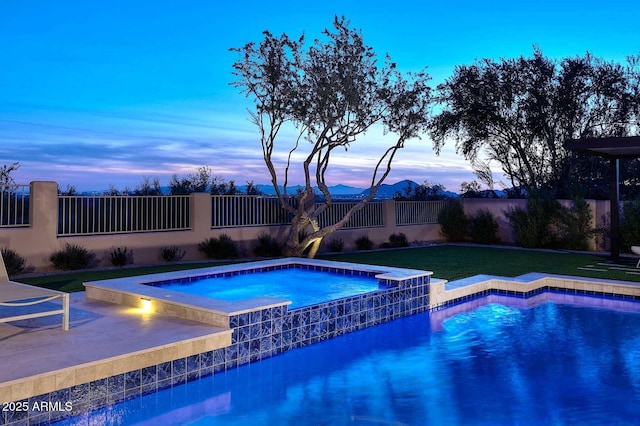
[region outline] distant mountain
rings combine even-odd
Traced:
[[[340,184],[334,186],[330,186],[329,189],[333,196],[356,196],[361,193],[363,189]],[[257,184],[256,186],[264,195],[275,195],[276,193],[273,185],[267,184]],[[91,195],[101,195],[106,193],[109,191],[104,189],[102,190],[95,190],[78,192],[78,195],[90,196]],[[295,194],[298,189],[303,189],[303,185],[297,185],[293,186],[288,186],[288,194]],[[170,186],[161,186],[160,189],[163,194],[170,194]],[[246,192],[247,186],[245,185],[238,185],[237,189],[242,192]],[[320,191],[315,186],[314,190],[320,196]],[[280,190],[282,191],[284,187],[280,186]]]
[[[397,193],[405,194],[408,186],[413,190],[420,185],[413,181],[409,180],[403,180],[392,184],[381,184],[376,193],[375,199],[391,199]],[[341,199],[360,199],[366,197],[370,192],[370,188],[364,189],[341,184],[328,187],[332,196]],[[256,184],[255,186],[265,195],[276,195],[274,187],[269,184]],[[105,189],[98,191],[83,191],[77,195],[101,195],[107,192]],[[288,193],[294,195],[298,189],[304,189],[302,185],[288,186]],[[448,191],[441,191],[448,197],[459,197],[459,194]],[[161,190],[163,194],[169,194],[171,189],[167,186],[162,186]],[[247,185],[238,185],[237,188],[242,192],[246,192]],[[321,197],[321,192],[315,187],[314,189],[317,195]],[[284,189],[280,186],[281,191]],[[503,191],[495,191],[500,193]]]
[[[340,184],[333,186],[329,187],[330,191],[332,195],[354,195],[359,194],[364,190],[361,188],[357,188],[341,184]]]
[[[383,184],[379,187],[375,197],[377,199],[390,199],[398,192],[404,193],[408,185],[411,185],[412,189],[420,185],[410,180],[404,180],[393,184]],[[332,196],[336,196],[341,198],[352,197],[357,199],[365,197],[370,193],[370,188],[364,189],[341,184],[329,187]],[[275,195],[275,191],[272,185],[258,184],[257,187],[266,195]],[[290,194],[294,194],[297,188],[303,189],[302,186],[287,187]],[[321,192],[315,187],[315,191],[319,196]],[[243,187],[238,188],[243,189]]]
[[[422,185],[410,180],[404,180],[391,184],[382,184],[378,189],[374,198],[377,199],[391,199],[398,193],[405,195],[407,192],[407,188],[410,188],[410,192],[414,192],[415,188]],[[454,198],[459,197],[459,194],[449,191],[443,190],[439,190],[438,193],[448,198]],[[369,195],[371,189],[367,189],[360,194],[360,197],[365,197]]]
[[[404,193],[409,185],[413,191],[413,189],[420,184],[418,184],[410,180],[405,180],[390,184],[382,184],[378,189],[374,198],[379,199],[391,199],[398,192]],[[368,188],[360,193],[360,197],[365,197],[370,194],[371,190]]]
[[[356,196],[362,192],[362,188],[358,188],[340,184],[334,186],[330,186],[329,189],[331,194],[337,196]],[[257,186],[263,194],[268,195],[275,195],[276,193],[273,185],[265,184],[259,184],[255,186]],[[298,189],[303,189],[304,187],[300,185],[290,186],[287,189],[289,194],[295,194]],[[321,194],[317,187],[314,187],[316,194]],[[246,188],[243,186],[239,186],[240,191]],[[279,186],[280,190],[282,191],[284,187]]]

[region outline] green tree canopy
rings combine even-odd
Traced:
[[[638,60],[631,57],[625,65],[596,58],[589,54],[555,61],[545,57],[540,50],[534,49],[533,56],[498,60],[484,59],[473,64],[455,67],[454,75],[438,86],[437,98],[442,108],[430,124],[430,131],[436,151],[440,151],[449,138],[455,139],[457,151],[473,162],[481,164],[478,159],[498,163],[512,186],[525,189],[544,188],[560,191],[576,175],[571,171],[576,168],[589,169],[584,156],[571,155],[562,146],[566,139],[575,138],[629,135],[636,132],[640,108]]]

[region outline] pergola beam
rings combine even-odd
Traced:
[[[610,253],[611,257],[615,259],[619,258],[620,252],[620,223],[619,200],[619,159],[624,158],[640,158],[640,136],[634,136],[632,137],[614,137],[596,138],[570,139],[565,141],[564,147],[568,150],[589,155],[596,155],[610,159],[610,205],[611,221],[610,225],[611,243]]]
[[[564,146],[568,150],[593,155],[597,155],[608,158],[636,158],[640,157],[640,136],[633,136],[631,137],[617,137],[595,138],[571,139],[566,140]]]

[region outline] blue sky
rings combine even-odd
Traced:
[[[269,2],[249,0],[243,2],[136,0],[2,0],[0,10],[0,164],[21,163],[15,178],[23,184],[35,180],[51,180],[85,190],[138,185],[146,175],[167,184],[172,173],[187,174],[206,164],[214,174],[241,183],[250,180],[260,183],[269,183],[262,159],[257,131],[247,119],[251,102],[229,85],[235,55],[227,50],[261,38],[262,31],[317,37],[336,15],[345,15],[380,56],[389,53],[401,71],[417,71],[426,66],[435,86],[451,74],[455,65],[472,63],[476,59],[530,55],[535,43],[548,56],[558,58],[590,52],[605,59],[623,62],[626,56],[640,53],[639,3],[631,0],[593,1],[432,1],[414,0],[351,2],[329,0],[322,2]],[[398,157],[388,183],[407,178],[419,182],[443,183],[449,190],[458,191],[461,181],[474,179],[467,162],[453,152],[453,144],[439,157],[432,152],[430,139],[411,141]],[[332,165],[329,182],[365,187],[382,138],[381,134],[370,134]]]

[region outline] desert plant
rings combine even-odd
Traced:
[[[230,236],[226,234],[222,234],[217,238],[210,238],[206,240],[198,245],[198,250],[205,254],[208,258],[215,259],[233,259],[238,257],[238,252],[237,245]]]
[[[276,257],[282,255],[282,246],[276,239],[265,233],[262,233],[258,238],[255,246],[254,247],[253,252],[256,256],[265,257]]]
[[[329,244],[328,249],[330,252],[342,252],[344,247],[344,243],[342,239],[338,238],[335,238],[331,240]]]
[[[479,243],[486,244],[495,244],[499,242],[499,238],[498,234],[499,228],[499,224],[491,212],[485,209],[486,210],[480,210],[470,217],[468,221],[469,232],[472,240]]]
[[[124,266],[128,264],[133,263],[133,252],[128,250],[127,247],[121,248],[122,247],[117,247],[112,249],[110,253],[109,260],[113,266]]]
[[[364,235],[355,240],[356,248],[359,250],[371,250],[374,246],[373,242],[370,240],[368,236]]]
[[[94,253],[79,245],[75,244],[66,243],[64,249],[57,251],[50,255],[49,260],[57,269],[66,270],[72,270],[83,269],[89,267],[95,258],[95,253]]]
[[[462,204],[458,201],[451,201],[442,208],[438,215],[438,222],[441,227],[441,235],[448,241],[463,241],[467,238],[468,223],[468,219],[464,212]]]
[[[170,262],[177,261],[181,260],[184,256],[186,252],[178,247],[176,246],[172,246],[168,247],[161,247],[160,252],[161,258],[166,262]]]
[[[24,271],[26,266],[26,260],[15,251],[4,246],[1,250],[2,255],[8,275],[13,275],[18,274]]]

